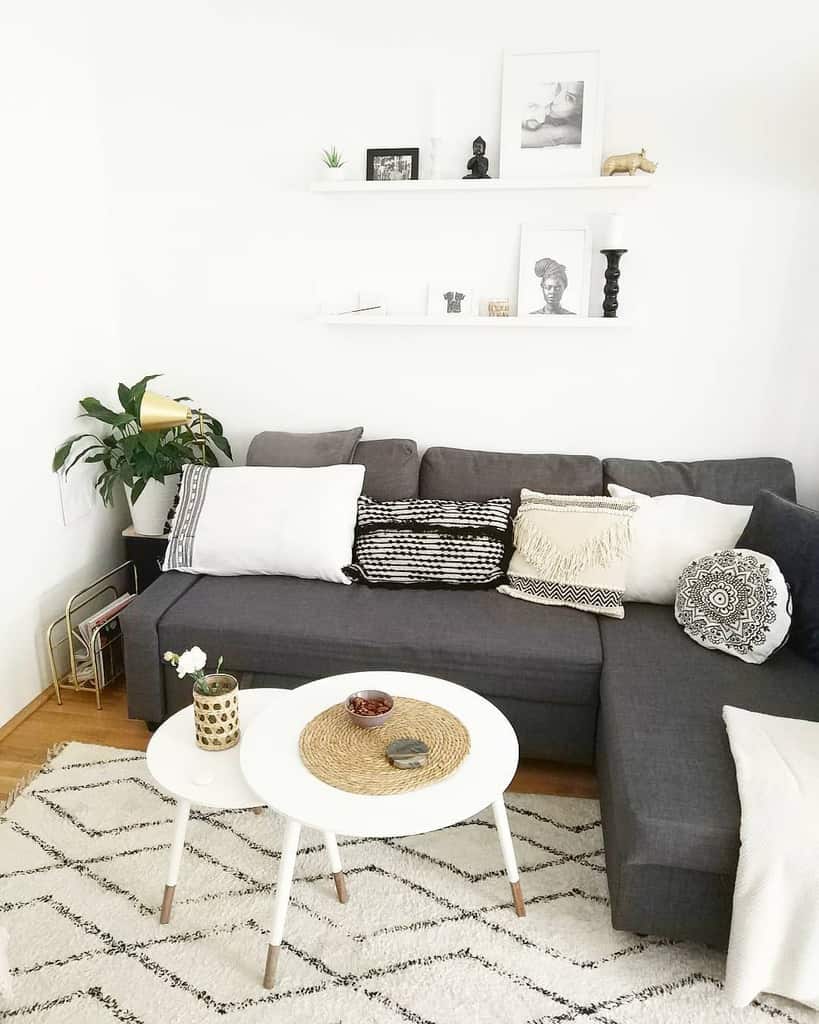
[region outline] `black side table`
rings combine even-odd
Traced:
[[[136,567],[139,590],[141,593],[161,575],[161,568],[168,542],[168,536],[143,535],[136,532],[132,526],[128,526],[122,533],[125,543],[127,558],[133,561]]]

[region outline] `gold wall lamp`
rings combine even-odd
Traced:
[[[200,437],[198,441],[202,448],[202,464],[206,465],[206,445],[203,414],[192,410],[180,402],[150,391],[145,391],[139,409],[139,424],[141,429],[151,432],[165,431],[179,426],[189,426],[198,418]]]

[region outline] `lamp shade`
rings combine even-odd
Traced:
[[[141,429],[148,431],[160,431],[187,424],[191,421],[192,417],[190,409],[181,403],[161,395],[146,390],[143,396],[139,411],[139,422]]]

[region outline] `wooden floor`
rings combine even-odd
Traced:
[[[103,691],[102,710],[96,711],[93,693],[64,692],[62,706],[58,705],[53,695],[0,740],[0,803],[20,779],[43,764],[49,749],[60,742],[72,740],[138,750],[146,749],[150,734],[142,721],[128,720],[124,684],[118,684]],[[592,769],[539,761],[524,760],[521,764],[510,788],[514,791],[594,798],[597,794],[596,780]]]

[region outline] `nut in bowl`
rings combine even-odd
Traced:
[[[376,690],[362,690],[351,694],[346,700],[344,706],[350,719],[363,728],[374,728],[383,725],[391,714],[394,707],[394,698],[385,692]]]

